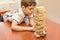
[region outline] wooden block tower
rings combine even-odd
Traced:
[[[34,18],[35,24],[34,31],[35,29],[34,35],[37,37],[45,36],[46,35],[45,28],[45,17],[46,11],[45,7],[41,6],[42,7],[36,7],[35,11],[34,12]]]

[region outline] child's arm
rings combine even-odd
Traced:
[[[30,24],[32,27],[32,31],[35,31],[34,26],[35,28],[35,24],[34,19],[32,16],[30,19]]]
[[[24,31],[24,30],[28,31],[32,31],[33,29],[33,27],[25,27],[19,26],[18,27],[17,22],[13,21],[11,27],[13,30],[18,31]]]
[[[35,26],[34,18],[32,16],[30,19],[30,24],[31,26]]]

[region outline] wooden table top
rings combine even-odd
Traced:
[[[60,24],[58,24],[48,19],[46,19],[47,34],[46,37],[37,38],[34,36],[34,32],[26,31],[20,32],[12,31],[11,26],[10,28],[10,23],[7,22],[3,23],[5,22],[0,22],[0,40],[60,40]],[[23,23],[22,24],[23,26],[27,26]]]

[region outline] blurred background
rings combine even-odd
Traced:
[[[59,19],[60,15],[60,7],[59,3],[60,5],[60,0],[36,0],[37,4],[37,6],[44,6],[45,7],[47,11],[46,15],[48,15],[46,17],[55,22],[60,24],[60,17]],[[14,12],[19,8],[18,0],[0,0],[0,11],[6,10],[10,10]]]
[[[38,3],[37,7],[38,6],[45,6],[45,7],[47,10],[47,15],[46,13],[47,17],[48,18],[53,21],[60,24],[60,7],[59,3],[60,5],[60,0],[36,0]]]

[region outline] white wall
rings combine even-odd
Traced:
[[[0,0],[0,2],[6,1],[8,0]]]
[[[59,19],[60,15],[60,0],[37,0],[38,4],[38,6],[45,6],[47,10],[47,17],[53,21],[54,21],[60,24],[60,17]]]
[[[0,11],[9,10],[13,11],[13,12],[17,10],[18,8],[18,2],[15,0],[0,0]]]

